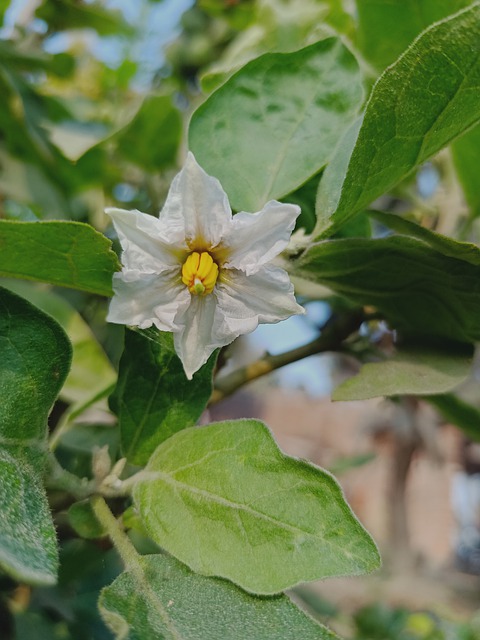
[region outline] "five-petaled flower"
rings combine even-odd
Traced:
[[[114,275],[114,294],[107,318],[110,322],[131,325],[144,329],[154,325],[160,330],[173,332],[175,349],[190,380],[215,349],[229,344],[240,335],[251,332],[260,323],[274,323],[305,311],[297,304],[288,275],[282,268],[267,264],[286,247],[300,210],[298,206],[270,200],[261,211],[253,214],[241,212],[233,216],[226,195],[217,179],[206,174],[190,152],[184,167],[172,182],[165,204],[158,218],[139,212],[111,208],[106,210],[112,219],[122,246],[122,271]]]

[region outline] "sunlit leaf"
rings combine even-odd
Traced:
[[[399,60],[385,71],[374,86],[363,117],[348,133],[340,144],[320,183],[316,208],[319,221],[316,231],[317,236],[329,234],[405,177],[413,169],[470,128],[480,120],[480,103],[478,99],[480,70],[478,47],[480,40],[480,4],[476,3],[469,8],[429,28],[419,37]]]
[[[328,161],[339,138],[354,119],[362,102],[363,94],[360,71],[355,58],[339,39],[329,38],[296,52],[285,54],[266,54],[250,62],[234,75],[196,110],[191,120],[189,134],[190,145],[197,159],[206,171],[219,179],[226,191],[235,210],[257,211],[270,199],[279,198],[294,190],[319,171]]]
[[[265,425],[255,420],[241,420],[213,424],[181,431],[159,446],[147,465],[145,479],[134,486],[134,500],[147,531],[154,541],[199,573],[227,578],[248,591],[261,594],[273,594],[298,583],[336,575],[361,574],[379,567],[379,554],[371,538],[356,519],[345,501],[340,488],[332,476],[314,465],[287,456],[280,451]]]

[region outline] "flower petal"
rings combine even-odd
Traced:
[[[221,316],[221,323],[217,317],[216,329],[218,341],[227,344],[240,335],[253,331],[259,323],[276,323],[293,315],[306,313],[304,309],[295,300],[293,287],[286,272],[280,268],[269,265],[262,267],[255,275],[247,276],[241,271],[235,270],[223,271],[221,282],[217,285],[215,294],[218,301],[218,311]]]
[[[222,244],[228,251],[228,260],[222,265],[226,268],[234,268],[242,270],[249,276],[257,272],[261,266],[267,263],[285,249],[288,244],[296,219],[302,210],[297,205],[280,203],[276,201],[269,201],[260,212],[251,214],[244,212],[240,212],[233,217],[231,228]]]
[[[122,262],[127,269],[138,269],[142,271],[150,271],[161,272],[166,268],[178,265],[181,260],[179,253],[183,253],[187,248],[185,244],[183,234],[179,235],[166,228],[163,222],[154,217],[136,210],[130,211],[108,207],[105,212],[111,217],[123,249]]]
[[[190,294],[185,286],[178,280],[178,267],[161,274],[147,274],[134,270],[127,270],[114,274],[113,281],[114,296],[111,301],[107,317],[107,321],[114,323],[131,325],[144,329],[154,325],[161,331],[178,331],[181,327],[176,320],[183,315],[190,303]]]
[[[204,297],[192,295],[190,305],[181,319],[183,326],[180,332],[174,334],[174,344],[176,352],[182,362],[187,378],[192,379],[193,374],[204,364],[215,349],[222,346],[226,343],[217,337],[215,327],[215,319],[217,302],[213,293]]]
[[[192,250],[209,250],[217,245],[228,230],[231,224],[231,211],[227,196],[217,179],[209,175],[199,166],[191,152],[189,151],[184,167],[173,180],[163,209],[159,218],[170,228],[178,229],[183,225],[184,237]]]

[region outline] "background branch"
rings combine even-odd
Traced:
[[[243,385],[286,365],[316,354],[331,351],[342,351],[344,341],[359,328],[366,317],[363,311],[357,309],[353,311],[334,313],[325,324],[322,329],[319,337],[307,344],[277,355],[267,353],[259,359],[252,363],[236,370],[217,381],[209,404],[216,403],[230,395]]]

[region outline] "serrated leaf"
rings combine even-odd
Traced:
[[[418,34],[434,22],[438,21],[454,13],[471,4],[472,0],[421,0],[421,6],[418,0],[357,0],[358,22],[358,43],[366,59],[381,69],[390,64],[407,48]]]
[[[26,464],[11,456],[5,451],[0,450],[0,493],[2,497],[2,505],[0,521],[0,567],[10,575],[21,581],[34,584],[55,584],[58,566],[58,555],[55,532],[45,492],[39,481],[38,474]]]
[[[425,395],[445,393],[455,388],[467,378],[472,366],[472,349],[462,349],[457,352],[445,350],[422,348],[409,348],[403,347],[392,357],[384,361],[366,364],[362,366],[359,373],[341,384],[335,389],[332,395],[332,400],[360,400],[382,396],[389,396],[409,394],[416,395]]]
[[[457,341],[472,342],[480,339],[480,267],[465,261],[443,255],[420,241],[402,235],[376,239],[352,238],[319,242],[311,246],[295,265],[295,274],[323,285],[361,305],[372,305],[382,312],[395,328],[414,334],[445,337]]]
[[[304,461],[288,457],[280,451],[266,426],[256,420],[242,420],[212,424],[206,427],[188,429],[178,433],[158,447],[147,465],[145,479],[136,485],[132,496],[151,539],[199,573],[227,578],[248,591],[261,594],[273,594],[299,583],[335,575],[361,574],[379,567],[379,555],[374,542],[356,519],[345,501],[339,486],[329,473]]]
[[[193,380],[187,380],[182,364],[174,351],[172,334],[165,333],[154,330],[139,332],[127,329],[125,336],[125,348],[120,362],[118,384],[111,398],[111,404],[118,416],[121,435],[123,453],[133,464],[144,465],[158,445],[178,431],[195,424],[206,406],[212,392],[212,374],[217,354],[212,355],[207,364],[196,373]]]
[[[71,345],[62,328],[51,318],[26,301],[5,289],[0,289],[0,445],[16,457],[22,455],[36,465],[42,459],[45,452],[48,414],[63,384],[69,369],[71,357]]]
[[[424,242],[433,249],[444,255],[468,262],[473,265],[480,266],[480,249],[476,244],[455,240],[405,219],[400,216],[376,211],[369,211],[369,216],[401,234],[415,238]]]
[[[478,184],[478,167],[480,163],[480,126],[477,126],[452,144],[451,148],[455,169],[464,192],[466,200],[469,206],[471,215],[474,217],[480,216],[480,190]]]
[[[279,198],[294,190],[319,171],[328,161],[339,138],[356,116],[363,97],[360,71],[355,58],[338,38],[329,38],[295,52],[266,54],[248,63],[213,94],[194,113],[190,124],[189,139],[191,148],[202,167],[220,180],[230,199],[233,208],[238,210],[257,211],[270,199]]]
[[[249,595],[226,581],[200,576],[169,556],[151,555],[138,558],[139,571],[130,570],[123,573],[108,587],[103,590],[99,601],[100,613],[118,640],[145,640],[149,638],[162,638],[169,640],[270,640],[275,638],[285,640],[335,640],[337,636],[319,624],[299,609],[284,595],[266,598]]]
[[[113,273],[120,268],[117,257],[111,249],[111,242],[87,224],[62,221],[22,222],[0,220],[0,276],[40,281],[108,296],[112,295],[112,281]]]
[[[480,121],[480,103],[478,99],[480,70],[480,4],[478,3],[427,29],[396,62],[382,74],[373,89],[365,111],[363,121],[351,129],[340,144],[320,183],[316,208],[319,221],[316,230],[317,237],[332,233],[355,214],[398,183],[414,168]]]

